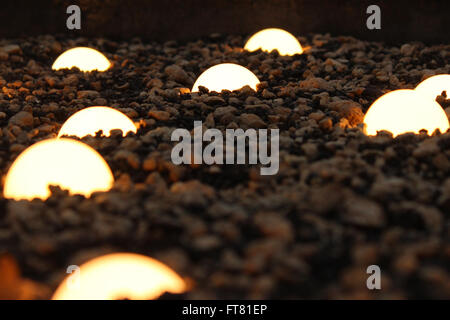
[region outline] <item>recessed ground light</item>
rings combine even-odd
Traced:
[[[153,299],[157,298],[165,292],[177,294],[182,293],[186,290],[186,285],[183,279],[168,267],[158,261],[142,255],[126,253],[115,253],[96,258],[80,266],[78,275],[71,275],[64,280],[57,289],[53,296],[52,300],[108,300],[129,299],[134,300]]]
[[[115,109],[108,107],[94,106],[96,107],[88,107],[77,112],[67,119],[61,128],[58,134],[58,138],[65,135],[70,136],[75,136],[82,138],[88,135],[96,136],[95,135],[97,131],[102,130],[104,136],[110,136],[110,131],[116,129],[121,129],[124,136],[130,132],[136,133],[137,129],[131,119],[121,112]]]
[[[94,149],[83,143],[70,139],[48,139],[35,144],[23,151],[14,162],[8,172],[6,177],[4,189],[4,197],[19,200],[23,199],[30,200],[34,198],[40,198],[44,200],[50,196],[49,186],[56,185],[67,190],[72,194],[79,194],[89,197],[93,191],[107,191],[112,187],[114,180],[111,170],[106,162]]]
[[[300,43],[293,35],[286,31],[281,29],[275,28],[269,28],[260,31],[254,34],[247,42],[244,49],[252,52],[260,49],[263,51],[270,52],[277,49],[280,55],[286,55],[290,56],[303,53],[303,49]]]
[[[438,128],[442,133],[446,132],[449,127],[449,122],[445,112],[438,103],[424,96],[413,90],[395,90],[384,95],[377,99],[371,106],[364,117],[365,131],[367,135],[376,135],[377,131],[386,130],[391,132],[395,136],[408,132],[419,133],[420,130],[426,129],[430,135]]]
[[[107,58],[100,52],[94,49],[85,47],[76,47],[68,50],[61,54],[55,61],[52,67],[53,70],[68,69],[75,67],[79,69],[84,72],[97,70],[98,71],[104,71],[110,68],[111,64]]]
[[[449,98],[450,94],[450,74],[441,74],[430,77],[423,81],[417,86],[415,90],[420,93],[436,101],[436,97],[442,94],[444,90]]]
[[[231,63],[222,63],[214,66],[208,69],[201,74],[196,81],[192,89],[192,92],[198,92],[200,86],[206,87],[211,91],[221,92],[223,90],[229,90],[231,91],[240,89],[247,85],[256,91],[256,86],[260,83],[259,79],[248,69],[239,65]]]

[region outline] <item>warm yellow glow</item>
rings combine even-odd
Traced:
[[[192,92],[199,92],[199,86],[207,87],[211,91],[221,92],[223,90],[227,90],[231,91],[240,89],[247,85],[256,91],[256,86],[260,83],[259,79],[249,70],[239,65],[230,63],[222,63],[214,66],[208,69],[201,74],[196,81],[192,89]]]
[[[44,200],[50,196],[49,185],[57,185],[73,194],[80,194],[89,197],[92,192],[97,191],[108,191],[112,186],[114,181],[112,173],[108,165],[105,161],[94,149],[83,143],[70,139],[48,139],[35,144],[23,151],[14,162],[8,172],[6,177],[4,189],[4,197],[17,200],[24,199],[30,200],[34,198],[40,198]]]
[[[63,53],[57,58],[52,67],[53,70],[67,69],[71,69],[72,67],[76,67],[84,72],[97,70],[100,71],[104,71],[110,68],[111,64],[107,58],[103,54],[96,50],[91,48],[83,47],[78,47],[67,50]]]
[[[121,129],[124,136],[129,132],[133,132],[136,133],[137,129],[133,122],[123,113],[115,109],[108,107],[90,107],[81,110],[72,115],[63,125],[58,134],[58,138],[65,135],[70,136],[75,136],[82,138],[88,135],[95,136],[96,132],[102,130],[104,136],[110,136],[110,131],[116,129]]]
[[[417,86],[415,90],[420,93],[436,101],[436,97],[440,95],[445,90],[448,98],[450,97],[450,74],[440,74],[442,75],[437,75],[430,77],[423,81]]]
[[[297,54],[302,54],[303,50],[300,43],[293,35],[286,31],[281,29],[273,28],[269,28],[260,31],[254,34],[247,42],[244,48],[245,49],[251,52],[255,51],[259,49],[264,50],[262,51],[270,52],[277,49],[280,55],[287,55],[291,56]]]
[[[183,293],[187,289],[184,280],[168,267],[158,261],[142,255],[126,253],[115,253],[96,258],[80,266],[79,274],[67,277],[59,286],[53,296],[53,300],[107,300],[130,299],[132,300],[155,299],[165,292],[177,294]]]
[[[403,133],[410,132],[419,133],[420,130],[426,129],[430,135],[438,128],[442,133],[446,132],[449,127],[449,122],[445,112],[438,103],[421,95],[413,90],[395,90],[384,95],[376,100],[371,106],[364,117],[365,129],[366,134],[371,135],[376,135],[377,131],[386,130],[391,132],[395,136]]]

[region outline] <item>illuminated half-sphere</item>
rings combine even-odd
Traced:
[[[61,54],[55,61],[52,67],[53,70],[68,69],[75,67],[85,72],[97,70],[98,71],[104,71],[110,68],[111,64],[109,60],[100,52],[94,49],[85,47],[76,47],[68,50]]]
[[[137,129],[131,119],[121,112],[115,109],[108,107],[88,107],[77,112],[70,117],[63,125],[58,134],[58,138],[65,135],[70,136],[75,136],[82,138],[89,135],[95,136],[96,132],[102,130],[104,136],[110,136],[110,131],[116,129],[121,129],[124,136],[129,132],[133,132],[136,133]]]
[[[389,131],[395,136],[408,132],[419,133],[420,130],[425,129],[430,135],[438,128],[442,133],[446,132],[449,127],[449,122],[445,112],[438,103],[420,94],[413,90],[395,90],[384,95],[379,98],[371,105],[364,118],[365,130],[366,134],[371,135],[376,135],[378,131],[385,130]]]
[[[263,51],[270,52],[277,49],[280,55],[286,55],[290,56],[303,53],[303,49],[300,43],[293,35],[286,31],[281,29],[275,28],[268,28],[260,31],[251,36],[245,45],[244,49],[251,52],[261,49]]]
[[[59,186],[63,189],[68,190],[72,194],[79,194],[89,197],[93,191],[107,191],[112,187],[114,180],[112,173],[107,163],[96,151],[86,144],[70,139],[47,139],[31,146],[21,153],[13,163],[6,176],[4,188],[4,197],[19,200],[23,199],[30,200],[34,198],[40,198],[45,200],[50,194],[49,186],[53,185]]]
[[[443,91],[445,91],[448,99],[450,96],[450,74],[440,74],[442,75],[437,75],[430,77],[423,81],[417,86],[415,90],[424,95],[434,100],[435,100],[437,96],[441,95]]]
[[[198,78],[194,84],[192,92],[198,92],[200,86],[206,87],[211,91],[221,92],[223,90],[227,90],[231,91],[240,89],[247,85],[256,91],[256,86],[260,83],[259,79],[251,71],[244,67],[233,63],[222,63],[224,64],[219,64],[212,67],[203,72]]]
[[[183,293],[186,289],[186,285],[183,279],[167,266],[151,258],[142,255],[127,253],[115,253],[99,257],[89,261],[81,266],[78,275],[68,276],[59,286],[53,296],[53,300],[117,300],[121,299],[142,300],[146,299],[148,300],[157,298],[165,292],[169,292],[175,294]]]

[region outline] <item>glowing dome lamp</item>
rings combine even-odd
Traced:
[[[94,191],[107,191],[112,187],[114,180],[112,173],[108,165],[105,161],[94,149],[83,143],[70,139],[49,139],[37,143],[31,146],[21,153],[13,163],[6,176],[4,188],[4,197],[17,200],[25,199],[30,200],[36,198],[47,199],[50,195],[49,185],[55,185],[59,186],[63,189],[69,190],[70,194],[79,194],[89,197]]]
[[[450,74],[439,74],[441,75],[436,75],[428,78],[420,83],[415,89],[418,92],[434,100],[445,91],[448,99],[450,96]]]
[[[438,103],[425,97],[413,90],[395,90],[384,95],[377,99],[371,106],[364,117],[365,131],[367,135],[376,135],[378,131],[384,130],[389,131],[395,136],[409,132],[418,133],[423,129],[427,130],[428,134],[432,134],[438,128],[442,133],[446,132],[449,127],[449,121],[445,112]]]
[[[126,253],[115,253],[96,258],[80,266],[79,273],[73,281],[69,281],[71,276],[67,277],[59,286],[53,296],[52,300],[107,300],[130,299],[134,300],[155,299],[165,292],[177,294],[185,292],[187,288],[183,279],[173,271],[165,265],[151,258],[142,255]]]
[[[111,64],[107,58],[103,54],[96,50],[91,48],[83,47],[76,47],[68,50],[61,54],[55,61],[52,67],[53,70],[70,69],[76,67],[82,71],[85,72],[97,70],[98,71],[105,71],[110,68]]]
[[[260,82],[258,78],[248,69],[239,65],[231,63],[222,63],[214,66],[208,69],[201,74],[196,81],[191,91],[194,92],[198,92],[200,86],[206,87],[211,91],[221,92],[223,90],[227,90],[231,91],[240,89],[247,85],[256,91],[256,87]]]
[[[244,49],[251,52],[261,49],[263,51],[270,52],[277,49],[280,55],[286,55],[290,56],[303,53],[303,49],[300,43],[293,35],[286,31],[281,29],[275,28],[269,28],[260,31],[251,36],[245,45]]]
[[[94,106],[96,107],[89,107],[81,110],[72,115],[63,125],[58,134],[58,138],[65,135],[70,136],[75,136],[82,138],[88,135],[95,136],[96,132],[102,130],[104,136],[110,136],[110,131],[116,129],[122,130],[123,136],[130,132],[136,133],[137,129],[131,119],[121,112],[115,109],[107,107]]]

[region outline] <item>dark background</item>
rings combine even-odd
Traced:
[[[312,33],[330,33],[334,35],[352,35],[363,39],[384,41],[390,43],[417,41],[428,43],[448,43],[450,28],[450,1],[444,0],[318,0],[147,0],[2,0],[0,10],[0,37],[17,37],[41,34],[55,34],[66,33],[73,36],[102,36],[117,39],[128,39],[135,36],[148,40],[188,40],[215,33],[238,34],[249,34],[266,27],[281,27],[297,35]],[[66,27],[66,7],[71,4],[80,5],[82,12],[82,29],[78,31],[69,31]],[[366,9],[371,3],[381,6],[382,16],[382,30],[368,30],[366,26]]]

